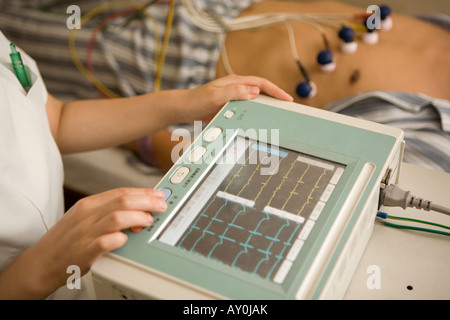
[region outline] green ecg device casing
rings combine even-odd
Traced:
[[[163,213],[155,213],[153,225],[137,233],[127,231],[129,240],[123,247],[102,257],[91,269],[97,298],[104,299],[342,299],[371,235],[378,206],[380,185],[388,171],[392,182],[398,179],[403,149],[403,131],[394,128],[298,104],[261,96],[251,101],[232,101],[226,104],[155,187],[165,192],[168,209]]]

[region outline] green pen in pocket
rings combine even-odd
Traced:
[[[28,92],[28,91],[30,87],[30,82],[27,74],[26,69],[23,63],[20,53],[18,52],[14,43],[10,43],[11,53],[10,55],[12,64],[15,71],[17,77],[23,88]]]

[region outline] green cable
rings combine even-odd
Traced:
[[[442,231],[430,229],[423,228],[417,227],[407,226],[394,224],[386,222],[383,222],[385,225],[396,228],[404,229],[408,229],[412,230],[421,231],[439,234],[447,236],[450,236],[450,233]]]
[[[392,219],[399,220],[409,221],[419,223],[431,225],[443,228],[448,229],[450,230],[450,227],[448,226],[443,225],[427,221],[420,220],[409,218],[400,217],[396,216],[386,215],[386,218]]]

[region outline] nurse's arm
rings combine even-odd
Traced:
[[[85,151],[118,145],[131,141],[152,131],[161,129],[177,119],[170,111],[169,105],[177,104],[184,92],[178,91],[133,97],[129,98],[82,100],[64,103],[49,95],[46,106],[51,132],[61,152],[66,153]]]
[[[228,100],[249,99],[254,99],[261,91],[278,99],[293,101],[292,97],[286,93],[277,86],[265,79],[257,77],[232,75],[215,80],[205,85],[190,90],[169,90],[146,94],[134,97],[111,99],[83,100],[65,103],[49,95],[46,107],[51,131],[59,148],[62,153],[80,152],[119,145],[157,131],[176,123],[189,122],[213,116]]]

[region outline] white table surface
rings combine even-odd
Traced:
[[[450,237],[424,232],[399,229],[375,223],[374,231],[346,293],[345,299],[450,299]],[[400,172],[399,186],[405,190],[409,190],[414,195],[450,208],[450,174],[419,167],[404,163]],[[429,221],[450,226],[450,216],[439,213],[409,208],[405,210],[401,208],[385,207],[380,209],[390,215],[399,216]],[[429,226],[422,224],[414,224],[419,227],[429,228]],[[379,276],[379,283],[373,281],[375,276]],[[399,221],[389,220],[393,223],[402,223]],[[449,232],[450,230],[440,229]]]

